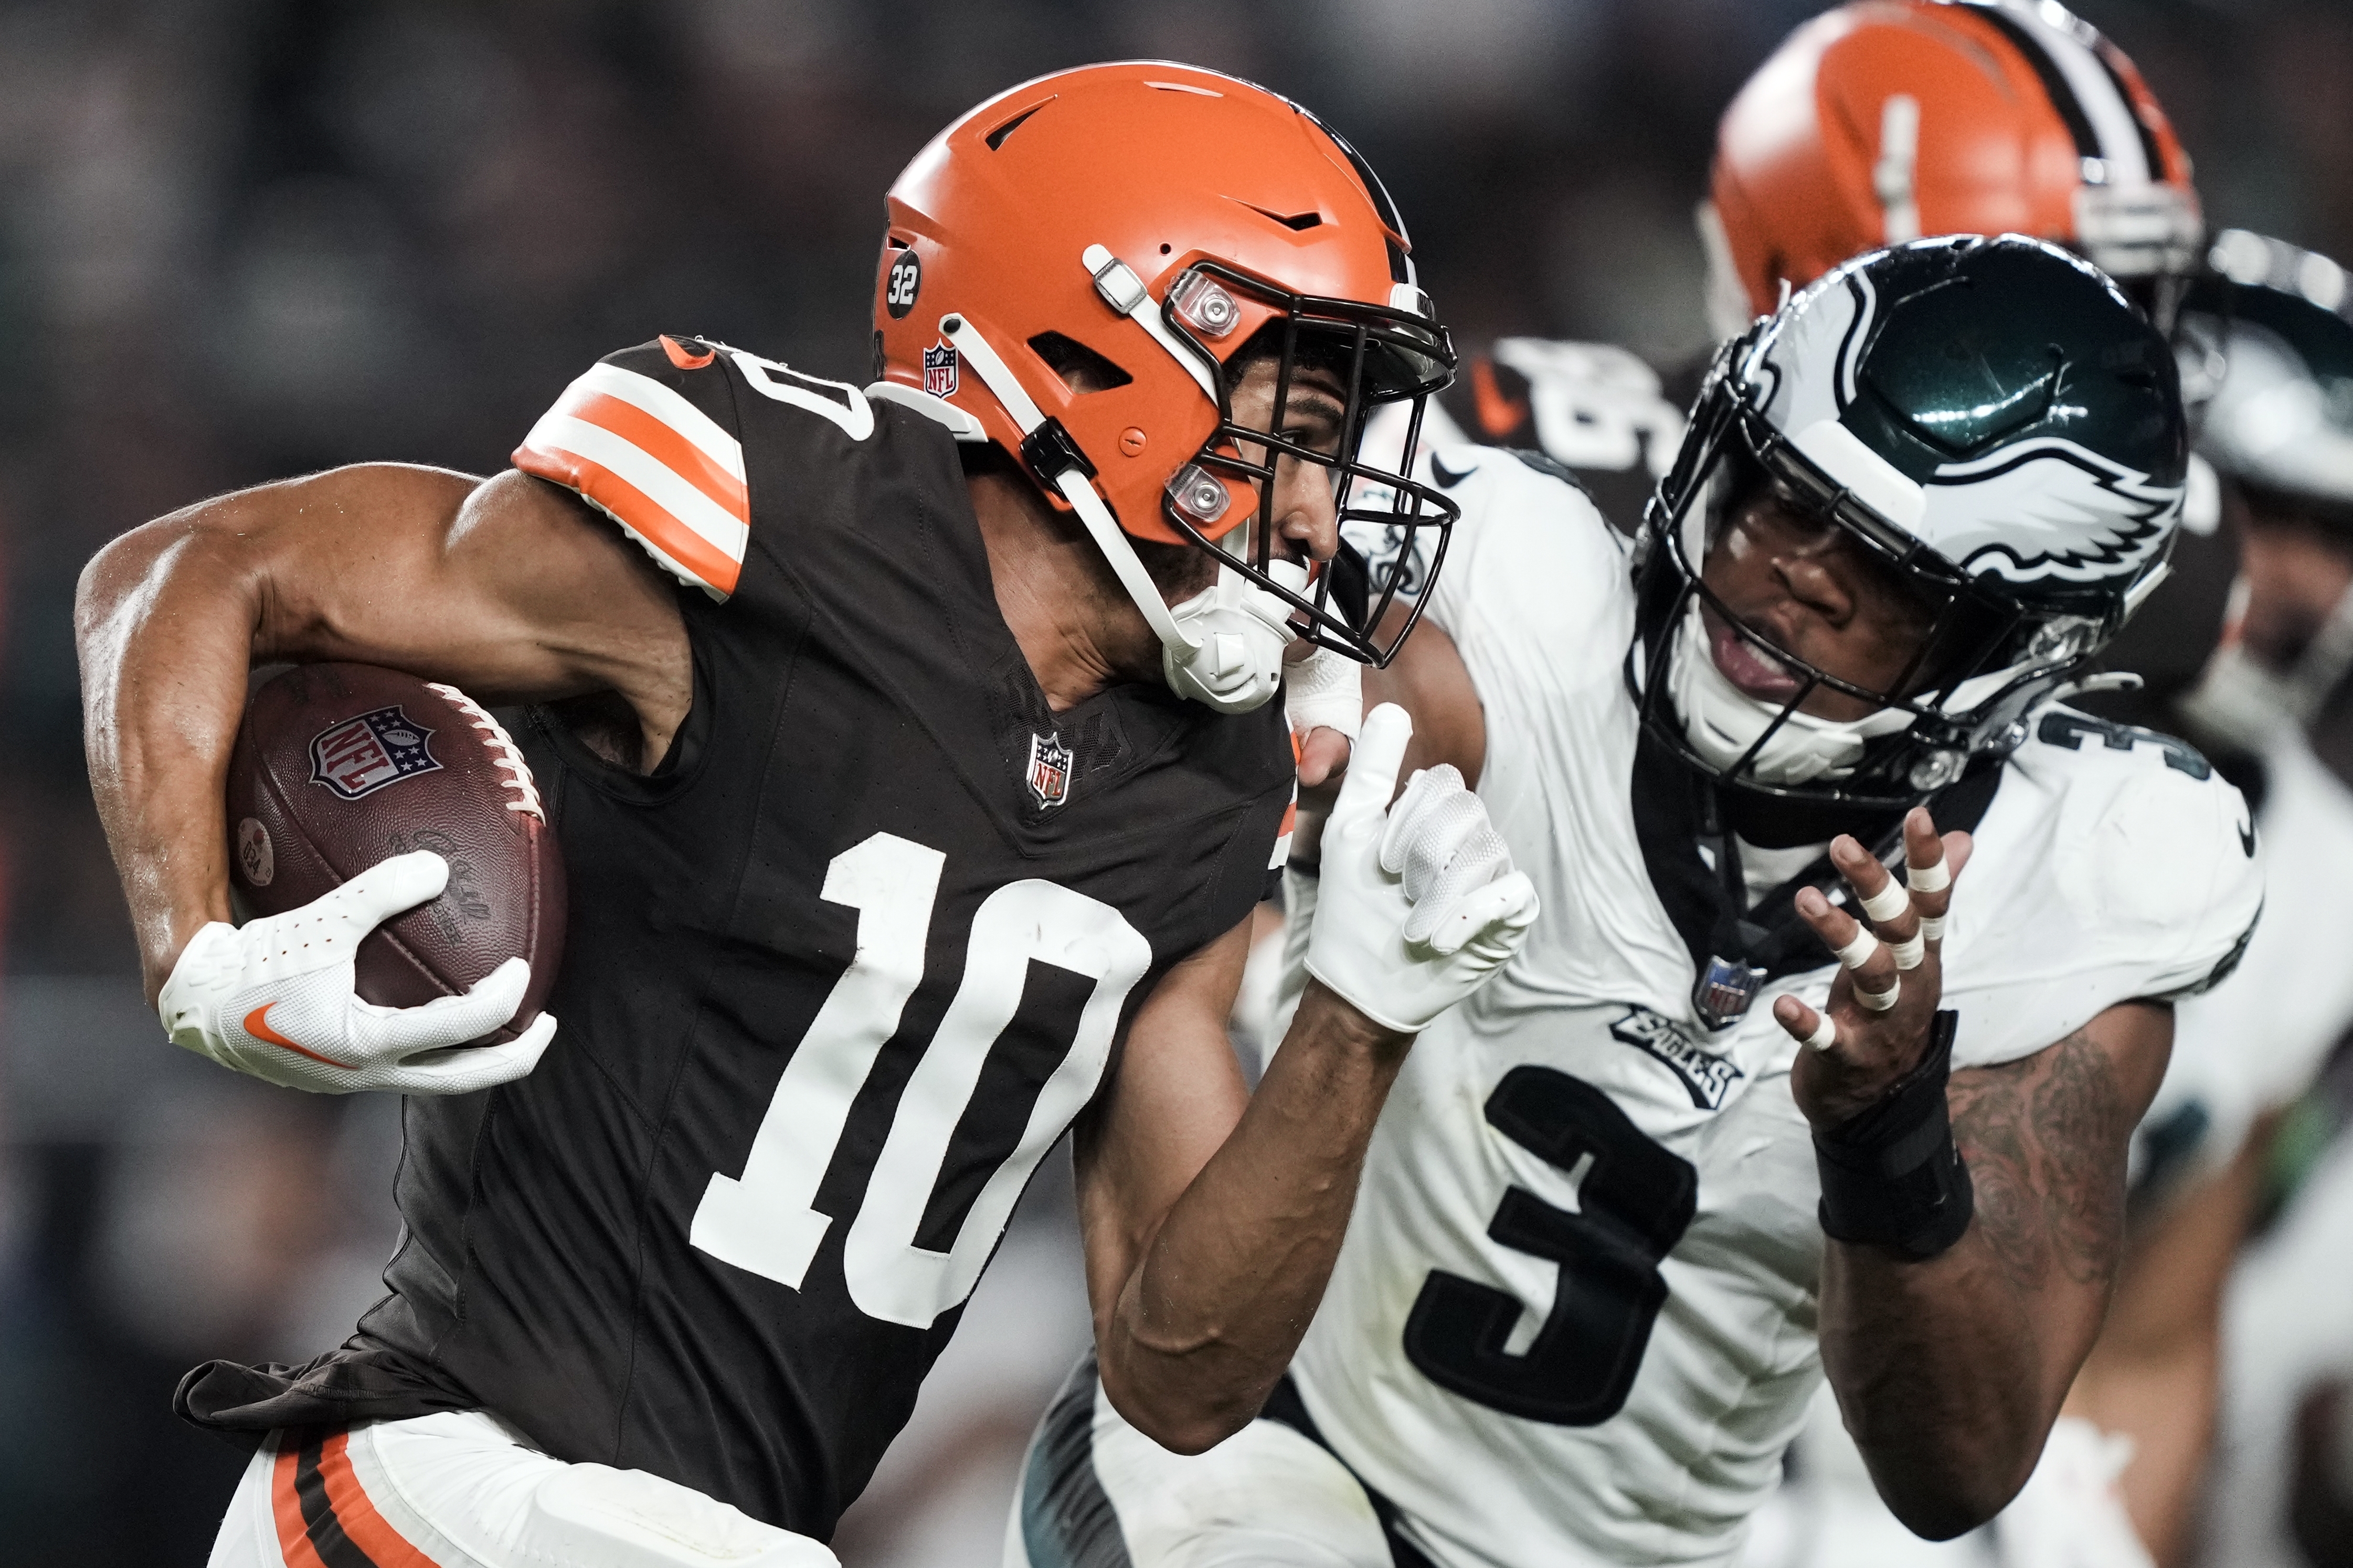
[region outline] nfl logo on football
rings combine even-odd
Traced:
[[[952,345],[941,341],[934,347],[923,349],[922,357],[924,378],[924,391],[931,395],[944,398],[955,395],[960,384],[960,361],[958,351]]]
[[[1039,735],[1033,732],[1027,782],[1040,808],[1050,808],[1062,803],[1067,795],[1073,755],[1055,734]]]
[[[441,769],[428,749],[433,730],[410,721],[396,704],[354,717],[321,732],[311,741],[311,782],[324,785],[343,800],[357,800],[403,778]]]

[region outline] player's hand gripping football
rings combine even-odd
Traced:
[[[1413,721],[1401,707],[1384,703],[1366,717],[1345,781],[1323,834],[1319,893],[1304,965],[1312,975],[1373,1021],[1393,1030],[1415,1034],[1491,977],[1518,949],[1538,912],[1538,898],[1530,879],[1513,868],[1507,848],[1479,800],[1451,764],[1416,772],[1403,795],[1389,805]]]
[[[1869,927],[1811,888],[1798,895],[1796,910],[1841,963],[1822,1013],[1786,994],[1774,1003],[1774,1016],[1805,1048],[1792,1068],[1792,1092],[1799,1108],[1816,1128],[1833,1128],[1873,1104],[1923,1057],[1941,999],[1941,943],[1953,886],[1971,850],[1970,836],[1958,832],[1940,837],[1926,808],[1915,806],[1904,820],[1906,878],[1900,882],[1852,837],[1841,835],[1828,851]]]
[[[304,907],[237,926],[210,921],[189,942],[159,994],[158,1012],[174,1042],[226,1066],[283,1087],[324,1093],[380,1090],[434,1095],[463,1094],[522,1077],[533,1069],[555,1032],[555,1019],[543,1012],[516,1040],[459,1049],[513,1018],[529,986],[529,963],[512,958],[465,993],[405,1009],[365,1003],[355,993],[356,955],[362,940],[383,921],[440,895],[448,879],[448,865],[438,853],[417,851],[385,859]]]

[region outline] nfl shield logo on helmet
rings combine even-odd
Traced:
[[[924,377],[924,391],[931,395],[944,398],[955,395],[960,386],[960,355],[954,346],[943,341],[924,350],[922,356]]]
[[[442,768],[428,750],[432,730],[409,721],[399,706],[394,704],[349,719],[315,736],[310,745],[311,782],[325,785],[343,800],[356,800],[401,779]]]
[[[1767,970],[1739,961],[1715,956],[1694,986],[1693,998],[1695,1011],[1709,1029],[1724,1029],[1743,1018],[1765,980]]]
[[[1028,785],[1040,808],[1050,808],[1063,803],[1067,796],[1071,773],[1072,753],[1056,734],[1033,734],[1027,779]]]

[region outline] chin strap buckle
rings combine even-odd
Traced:
[[[1024,436],[1020,445],[1021,458],[1046,486],[1053,487],[1061,474],[1074,469],[1092,479],[1099,472],[1059,419],[1048,416]]]

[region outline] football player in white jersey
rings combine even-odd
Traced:
[[[1495,986],[1425,1034],[1381,1120],[1331,1291],[1265,1417],[1205,1457],[1179,1460],[1125,1429],[1082,1370],[1040,1427],[1008,1540],[1011,1563],[1442,1564],[1727,1563],[1825,1370],[1882,1493],[1915,1531],[1950,1537],[1993,1515],[2025,1479],[2098,1324],[2120,1242],[2126,1142],[2165,1069],[2174,999],[2211,984],[2238,956],[2261,902],[2244,803],[2189,747],[2056,702],[2161,577],[2181,503],[2187,437],[2167,343],[2105,276],[2052,246],[2013,237],[1922,241],[1840,267],[1724,353],[1634,552],[1575,487],[1510,454],[1464,447],[1433,456],[1464,517],[1415,647],[1367,685],[1416,713],[1418,762],[1472,779],[1516,863],[1536,879],[1550,918]]]
[[[1695,214],[1707,264],[1704,315],[1715,336],[1729,337],[1843,258],[1917,234],[2024,232],[2092,258],[2147,310],[2168,319],[2201,259],[2202,216],[2189,159],[2158,99],[2121,48],[2058,6],[2022,0],[1853,0],[1802,24],[1750,78],[1721,117],[1706,198]],[[1451,413],[1480,440],[1539,450],[1570,468],[1611,521],[1630,530],[1674,453],[1707,356],[1655,365],[1616,345],[1508,336],[1472,357],[1430,425]],[[2196,679],[2221,625],[2236,562],[2211,473],[2194,454],[2174,572],[2103,657],[2105,667],[2141,673],[2143,689],[2090,693],[2084,706],[2106,718],[2177,730],[2171,700]],[[1767,1521],[1744,1568],[1781,1568],[1818,1552],[1884,1568],[1952,1562],[1956,1552],[1914,1539],[1881,1505],[1831,1409],[1820,1405],[1791,1466],[1799,1484],[1773,1506],[1791,1531]],[[2060,1425],[2051,1470],[2027,1497],[2042,1517],[2066,1512],[2076,1542],[2097,1514],[2119,1562],[2133,1563],[2140,1497],[2158,1504],[2182,1489],[2136,1472],[2130,1521],[2110,1486],[2118,1445],[2090,1424],[2123,1414],[2089,1405]],[[2014,1516],[2001,1529],[2003,1560],[2020,1565],[2038,1561],[2024,1542],[2042,1526]]]
[[[2243,560],[2240,606],[2229,638],[2184,708],[2200,732],[2248,752],[2266,863],[2266,915],[2232,983],[2180,1008],[2174,1058],[2139,1137],[2137,1184],[2189,1244],[2158,1242],[2126,1268],[2107,1336],[2080,1382],[2081,1403],[2116,1408],[2138,1448],[2120,1481],[2156,1562],[2181,1562],[2202,1532],[2206,1561],[2245,1568],[2296,1563],[2288,1502],[2297,1406],[2313,1379],[2353,1372],[2353,1318],[2315,1309],[2314,1282],[2345,1277],[2340,1238],[2353,1230],[2353,1184],[2324,1173],[2289,1197],[2278,1224],[2224,1287],[2235,1247],[2257,1203],[2256,1158],[2272,1147],[2271,1175],[2295,1163],[2277,1156],[2326,1140],[2308,1104],[2278,1144],[2247,1132],[2306,1086],[2353,1025],[2353,984],[2334,900],[2353,868],[2353,411],[2341,389],[2353,384],[2353,322],[2343,314],[2343,272],[2330,258],[2243,231],[2224,231],[2212,248],[2217,273],[2184,302],[2185,374],[2214,377],[2198,445],[2223,477]]]

